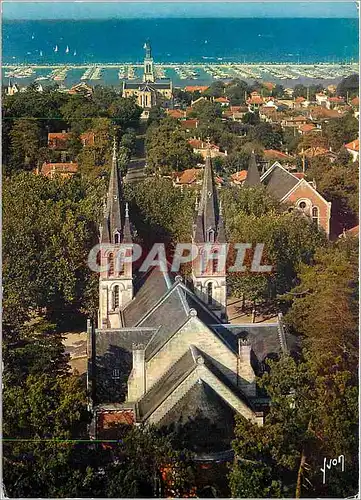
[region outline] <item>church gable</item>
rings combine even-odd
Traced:
[[[216,333],[201,321],[196,315],[196,311],[191,309],[188,319],[181,328],[174,333],[169,339],[146,363],[147,387],[151,387],[162,375],[166,371],[188,350],[190,345],[196,345],[201,347],[203,351],[218,362],[221,370],[225,373],[236,383],[237,375],[237,358],[236,354],[226,342],[221,335]]]
[[[236,412],[255,422],[260,423],[260,421],[249,402],[239,388],[232,384],[227,377],[214,366],[209,357],[205,356],[202,352],[191,345],[187,351],[145,395],[138,403],[138,417],[141,421],[150,423],[159,424],[173,407],[198,383],[202,381],[210,387]]]

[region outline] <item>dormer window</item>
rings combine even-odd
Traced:
[[[114,234],[114,243],[116,244],[120,244],[120,235],[119,231],[116,231]]]
[[[207,241],[211,243],[214,243],[215,235],[215,233],[213,229],[209,229],[207,233]]]

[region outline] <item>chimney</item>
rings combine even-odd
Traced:
[[[133,360],[133,367],[130,375],[128,381],[128,401],[138,401],[142,397],[145,392],[146,388],[145,365],[145,348],[143,344],[133,344],[132,348]]]
[[[255,378],[255,374],[251,364],[251,342],[247,339],[238,338],[238,372],[239,382],[238,384],[241,389],[246,395],[251,396],[255,395],[256,387]]]

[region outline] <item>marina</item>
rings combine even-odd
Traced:
[[[257,63],[208,63],[181,64],[177,63],[161,64],[155,64],[156,79],[171,78],[175,86],[184,86],[193,82],[200,84],[209,84],[215,80],[229,81],[236,78],[250,82],[257,80],[265,80],[289,86],[294,86],[299,83],[311,83],[323,81],[336,81],[359,71],[358,62],[332,64],[330,63],[300,64]],[[27,85],[33,81],[61,82],[66,85],[73,85],[81,81],[94,81],[104,85],[117,85],[119,81],[128,79],[134,81],[139,80],[143,64],[139,63],[116,63],[108,64],[96,63],[89,65],[19,65],[15,66],[3,65],[3,73],[4,84],[10,78],[21,86]]]

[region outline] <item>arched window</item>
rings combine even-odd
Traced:
[[[219,254],[218,250],[213,250],[212,269],[213,274],[218,272]]]
[[[120,242],[120,234],[118,231],[114,233],[114,240],[115,244],[119,244]]]
[[[108,274],[109,276],[113,276],[114,274],[114,257],[112,253],[111,252],[108,256]]]
[[[314,206],[312,209],[312,221],[318,228],[319,220],[319,212],[318,207]]]
[[[119,306],[119,287],[117,284],[114,288],[113,293],[113,310],[117,309]]]
[[[211,282],[207,284],[207,301],[208,305],[212,305],[213,299],[213,286]]]

